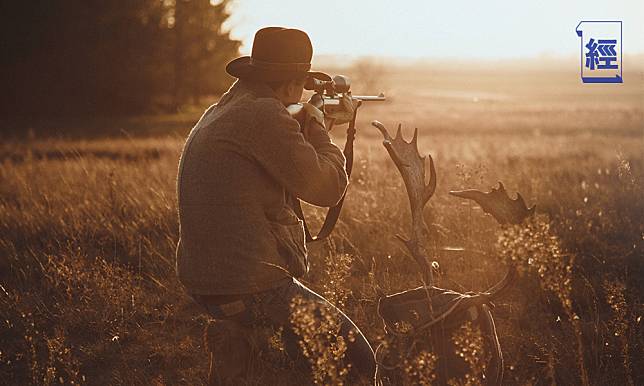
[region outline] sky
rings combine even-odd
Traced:
[[[452,0],[448,1],[410,0],[387,1],[381,0],[324,0],[320,1],[290,0],[273,1],[265,0],[233,0],[230,10],[232,15],[227,25],[233,37],[243,41],[242,54],[250,54],[254,33],[260,28],[267,26],[282,26],[302,29],[308,33],[313,43],[315,55],[383,56],[409,58],[457,58],[496,59],[558,56],[567,57],[579,54],[580,41],[574,29],[581,20],[621,20],[623,24],[623,51],[625,55],[644,53],[644,0],[545,0],[541,1],[509,0]]]

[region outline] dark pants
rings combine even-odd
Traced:
[[[365,337],[355,324],[341,311],[322,297],[299,282],[295,280],[283,286],[271,290],[249,295],[245,295],[240,298],[228,297],[223,302],[221,298],[193,295],[196,301],[208,310],[215,319],[234,321],[245,328],[256,329],[270,328],[274,331],[281,330],[281,337],[284,351],[294,368],[300,371],[312,371],[310,359],[305,356],[300,342],[301,338],[294,329],[301,328],[308,329],[308,333],[323,333],[324,327],[318,331],[314,330],[321,325],[329,326],[329,315],[333,318],[332,326],[337,327],[330,338],[337,345],[337,341],[333,335],[342,336],[346,346],[344,358],[337,365],[350,369],[346,379],[352,384],[373,383],[376,366],[373,350]],[[292,314],[291,305],[295,297],[298,308],[293,310],[315,311],[302,313],[315,319],[293,324],[290,318]],[[319,339],[316,347],[309,348],[309,356],[315,358],[321,350],[326,351],[324,336],[321,348]],[[259,349],[272,349],[260,344]],[[244,306],[240,308],[238,300],[242,301]]]

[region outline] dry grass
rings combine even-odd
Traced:
[[[525,273],[495,310],[501,343],[506,355],[506,384],[580,384],[585,374],[590,384],[644,384],[644,338],[642,334],[644,258],[644,136],[644,111],[641,82],[610,88],[580,86],[577,79],[554,73],[552,84],[513,70],[502,75],[483,68],[474,74],[439,69],[428,74],[408,71],[386,72],[381,83],[392,94],[392,103],[363,109],[357,143],[355,169],[341,221],[330,241],[310,246],[312,269],[305,282],[341,305],[374,344],[384,333],[375,311],[377,286],[390,293],[421,284],[418,269],[392,235],[408,231],[408,206],[402,183],[368,121],[376,118],[391,126],[400,121],[408,131],[419,126],[421,152],[433,154],[438,170],[438,190],[425,212],[431,236],[427,246],[440,265],[439,285],[463,291],[485,289],[503,276],[503,258],[520,261]],[[181,137],[161,136],[143,139],[54,140],[4,141],[0,152],[0,384],[204,384],[208,363],[201,337],[207,318],[190,302],[174,276],[174,250],[178,229],[174,188]],[[502,179],[509,191],[520,191],[529,203],[536,203],[540,216],[532,228],[501,233],[493,220],[474,206],[446,195],[449,189],[490,187]],[[252,369],[248,384],[285,382],[284,374],[261,360]],[[409,368],[410,382],[431,381],[434,357],[428,352]],[[306,207],[313,226],[320,224],[321,210]],[[343,355],[340,341],[333,353],[317,353],[331,357]],[[477,334],[460,340],[466,352]],[[327,379],[341,379],[345,369],[338,368]],[[480,363],[473,359],[472,375],[480,370]],[[463,252],[446,246],[464,246]]]

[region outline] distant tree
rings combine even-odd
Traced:
[[[165,106],[175,109],[190,95],[197,100],[200,95],[218,92],[231,81],[221,69],[225,62],[238,54],[239,42],[232,40],[221,26],[229,16],[226,10],[229,0],[214,4],[207,0],[131,0],[125,3],[118,0],[53,0],[49,1],[11,1],[1,3],[0,10],[5,17],[0,26],[3,41],[0,62],[0,78],[5,86],[0,94],[0,110],[5,117],[19,115],[33,117],[37,116],[103,114],[137,114],[152,109],[165,97]]]
[[[174,44],[175,48],[174,57],[174,106],[178,107],[184,103],[188,97],[192,97],[194,103],[198,103],[202,95],[222,92],[228,88],[231,79],[225,73],[224,69],[227,62],[238,54],[240,42],[231,38],[228,31],[224,31],[223,24],[230,15],[227,10],[230,0],[225,0],[214,3],[210,0],[174,0],[174,23],[175,37]]]

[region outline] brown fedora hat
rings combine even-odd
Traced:
[[[308,75],[317,79],[330,81],[330,76],[322,72],[310,71],[313,50],[311,42],[308,36],[304,31],[280,27],[267,27],[259,30],[255,35],[253,43],[251,56],[243,56],[235,59],[228,63],[226,67],[227,73],[237,78],[248,79],[259,81],[279,81],[288,80]]]

